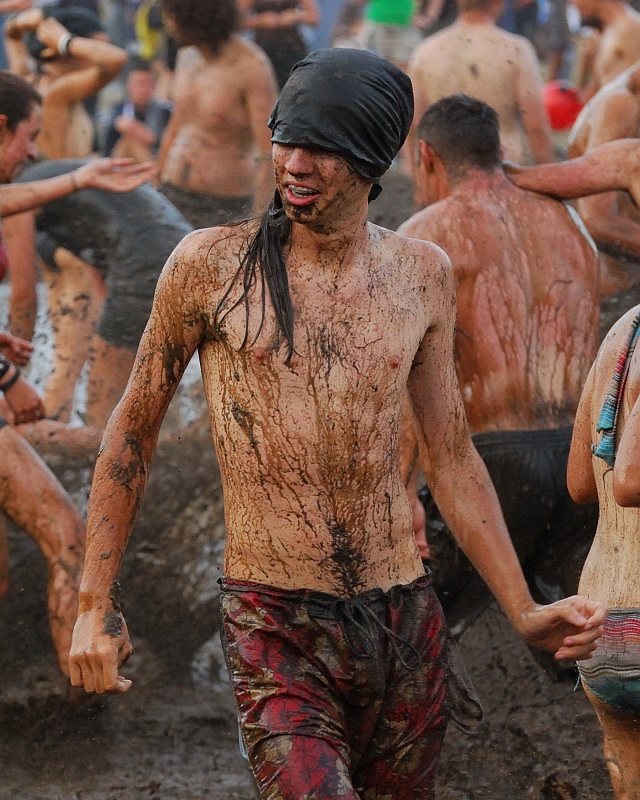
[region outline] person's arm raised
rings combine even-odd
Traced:
[[[45,17],[37,27],[36,36],[45,46],[41,57],[70,57],[83,60],[88,66],[81,66],[59,77],[48,86],[46,94],[49,100],[56,103],[70,104],[81,101],[94,94],[105,86],[121,72],[126,64],[127,54],[125,50],[100,38],[70,35],[68,30],[54,17]]]

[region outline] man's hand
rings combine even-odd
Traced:
[[[608,612],[607,608],[604,604],[579,596],[572,596],[548,605],[533,606],[522,613],[517,629],[527,644],[553,652],[557,660],[574,660],[585,659],[595,650],[597,640],[602,634],[602,624]]]
[[[10,421],[15,425],[33,422],[41,419],[45,417],[45,409],[44,402],[33,388],[20,377],[16,382],[3,393],[13,417]]]
[[[11,361],[20,366],[25,366],[28,362],[33,349],[32,343],[20,337],[4,332],[0,332],[0,351]]]
[[[126,692],[132,685],[131,681],[119,675],[119,668],[129,658],[133,651],[126,623],[120,611],[113,610],[108,602],[105,607],[95,607],[89,611],[79,614],[73,633],[69,662],[71,685],[78,687],[83,687],[86,692],[102,694],[118,694]]]
[[[126,192],[132,190],[153,179],[156,174],[156,165],[152,162],[137,162],[129,158],[100,158],[91,160],[86,164],[76,169],[73,174],[75,182],[79,189],[90,188],[114,192]]]

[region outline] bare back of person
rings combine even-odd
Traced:
[[[296,309],[293,358],[286,365],[271,305],[267,307],[263,328],[255,339],[261,316],[259,285],[251,298],[249,348],[240,350],[245,331],[244,307],[234,308],[200,348],[200,360],[224,489],[227,532],[225,576],[282,587],[313,589],[347,597],[377,586],[385,589],[412,581],[423,572],[412,532],[411,514],[398,466],[399,415],[411,362],[441,291],[442,253],[430,244],[413,242],[414,253],[432,252],[433,275],[411,275],[416,263],[404,250],[405,239],[369,224],[342,261],[330,253],[319,254],[324,261],[335,260],[334,269],[319,269],[315,258],[301,257],[295,246],[287,260],[291,295]],[[222,291],[238,268],[238,253],[249,235],[245,226],[204,230],[191,236],[190,258],[182,259],[178,269],[206,276],[193,290],[200,307],[217,308]],[[194,271],[193,265],[208,262],[210,252],[222,246],[227,256],[217,278],[211,275],[212,267]],[[357,418],[347,410],[358,407]]]
[[[551,160],[551,144],[541,100],[541,82],[537,60],[532,46],[525,38],[508,33],[487,20],[485,24],[467,24],[461,19],[451,26],[428,38],[415,50],[410,70],[416,93],[416,121],[427,107],[441,98],[458,93],[463,93],[482,100],[495,109],[500,120],[501,140],[507,158],[518,163]]]
[[[253,44],[238,36],[234,36],[221,46],[219,55],[207,58],[199,47],[185,47],[180,50],[174,80],[174,108],[168,129],[170,146],[162,146],[161,180],[194,192],[229,197],[246,197],[254,192],[256,167],[255,128],[247,101],[249,90],[264,83],[266,57]],[[270,91],[265,91],[263,114],[264,139],[268,146],[268,130],[265,123],[275,98]]]
[[[598,321],[593,311],[597,304],[597,260],[589,237],[576,235],[578,222],[562,204],[514,188],[502,173],[475,172],[475,176],[459,185],[448,198],[418,213],[400,232],[436,242],[450,255],[456,273],[458,317],[456,341],[456,367],[471,431],[553,429],[571,425],[586,373],[597,349]]]

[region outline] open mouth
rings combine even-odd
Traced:
[[[286,192],[288,200],[293,203],[304,204],[318,197],[318,191],[310,187],[299,185],[288,184],[286,187]]]

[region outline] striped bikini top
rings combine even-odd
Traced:
[[[596,429],[598,433],[602,433],[602,437],[598,444],[591,444],[592,453],[606,462],[609,467],[613,468],[616,454],[616,433],[619,413],[632,355],[640,333],[640,310],[633,320],[625,341],[618,355],[613,376],[598,419]]]

